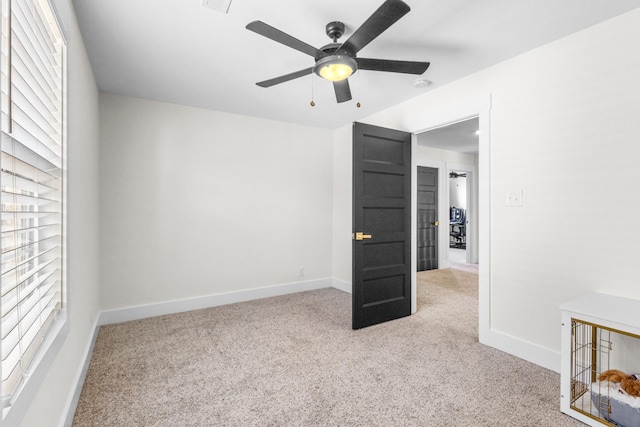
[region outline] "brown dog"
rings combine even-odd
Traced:
[[[621,388],[627,393],[631,396],[640,397],[640,377],[637,375],[628,375],[621,371],[613,369],[605,371],[598,376],[598,381],[608,381],[616,383],[621,383]]]

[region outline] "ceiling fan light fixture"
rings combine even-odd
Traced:
[[[347,78],[352,75],[354,70],[348,65],[340,63],[333,64],[328,64],[322,67],[319,71],[320,76],[330,81],[341,81]]]
[[[357,69],[357,63],[353,57],[341,55],[330,55],[317,61],[315,68],[315,72],[321,77],[327,80],[335,82],[344,80],[351,76]]]

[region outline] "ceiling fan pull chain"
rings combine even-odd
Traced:
[[[311,78],[311,100],[310,105],[311,107],[315,107],[314,96],[314,87],[313,80],[314,72],[312,68]]]
[[[360,85],[361,87],[360,80],[360,72],[358,69],[357,73],[358,83],[358,100],[356,104],[356,107],[359,108],[361,107],[360,98]]]

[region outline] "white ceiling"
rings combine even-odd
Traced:
[[[476,117],[424,132],[417,135],[417,141],[418,145],[445,150],[466,153],[478,153],[479,149],[479,119]]]
[[[640,0],[406,0],[413,10],[358,53],[362,57],[432,62],[423,77],[434,83],[426,88],[415,88],[412,83],[418,76],[362,70],[350,78],[353,100],[337,105],[331,84],[318,77],[307,76],[269,88],[258,87],[254,83],[313,66],[313,58],[244,29],[250,21],[261,20],[313,46],[319,47],[331,42],[325,33],[325,24],[335,20],[343,21],[348,28],[342,42],[382,4],[382,0],[232,0],[228,14],[203,7],[200,0],[73,0],[80,26],[99,89],[108,92],[233,113],[333,129],[350,123],[521,53],[640,6]],[[311,108],[312,84],[316,106]],[[363,107],[355,107],[358,99]]]

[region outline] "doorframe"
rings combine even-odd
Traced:
[[[412,315],[417,309],[417,289],[416,268],[417,264],[415,251],[417,240],[417,228],[416,219],[417,205],[415,194],[417,190],[417,134],[429,130],[478,116],[479,123],[478,184],[478,249],[479,271],[479,310],[478,329],[479,341],[484,344],[491,345],[491,298],[490,277],[491,269],[490,246],[490,127],[491,94],[484,96],[436,113],[414,116],[408,131],[412,133],[412,194],[412,248],[412,277],[411,281],[412,293]],[[446,168],[440,168],[440,176],[442,172]]]

